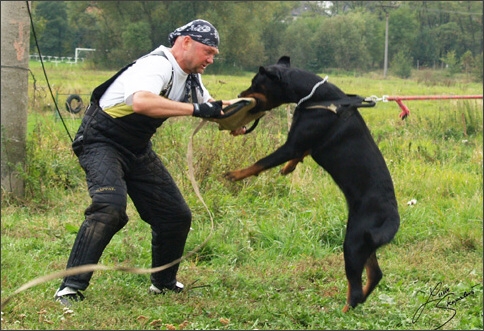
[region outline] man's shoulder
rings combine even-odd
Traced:
[[[172,69],[172,65],[171,63],[166,57],[159,55],[150,54],[137,60],[134,66],[134,67],[139,69],[143,68],[149,71],[155,71],[159,70],[170,71],[170,73]]]

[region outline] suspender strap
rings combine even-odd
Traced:
[[[195,82],[192,82],[191,89],[191,93],[192,103],[198,103],[198,99],[196,91],[196,87],[194,83]]]
[[[136,62],[137,61],[134,61],[121,69],[114,75],[109,79],[94,89],[92,93],[90,101],[94,103],[98,103],[100,99],[105,92],[109,87],[122,73]],[[172,68],[172,74],[169,82],[166,89],[162,90],[162,91],[160,95],[165,96],[167,96],[171,89],[173,80],[174,72],[173,66]],[[161,55],[168,59],[164,52]]]
[[[129,67],[135,63],[135,61],[120,69],[115,75],[114,75],[109,79],[94,89],[92,93],[90,101],[94,103],[98,103],[100,99],[105,92],[108,88],[115,80],[117,78]]]

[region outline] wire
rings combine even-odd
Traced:
[[[44,75],[45,78],[56,110],[68,135],[70,139],[71,142],[73,142],[73,139],[71,135],[61,114],[56,101],[53,94],[47,75],[41,53],[40,49],[36,35],[33,21],[31,12],[30,10],[29,1],[26,1],[28,11],[31,24],[31,27],[35,42],[41,63]]]

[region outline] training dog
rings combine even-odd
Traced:
[[[377,260],[376,250],[393,239],[399,227],[400,221],[393,182],[385,161],[357,107],[374,106],[374,102],[368,101],[359,96],[346,94],[336,86],[310,72],[290,67],[290,58],[283,55],[276,64],[260,67],[249,88],[241,93],[238,97],[253,98],[257,101],[251,112],[267,111],[286,103],[297,103],[286,142],[271,154],[261,159],[248,168],[227,172],[224,177],[232,181],[238,181],[287,162],[280,172],[284,175],[289,174],[305,156],[309,155],[322,167],[326,170],[345,195],[348,208],[348,218],[344,246],[345,271],[348,282],[347,300],[343,312],[364,302],[380,281],[383,275]],[[365,267],[367,275],[366,286],[362,286],[362,274]]]

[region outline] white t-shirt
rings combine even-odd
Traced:
[[[183,71],[178,64],[170,51],[166,46],[161,46],[156,49],[147,55],[138,59],[134,64],[123,72],[110,86],[103,95],[99,102],[102,109],[107,108],[123,102],[128,105],[132,105],[132,97],[135,92],[142,91],[148,91],[159,95],[163,89],[167,88],[172,76],[172,67],[173,69],[173,75],[172,86],[169,93],[166,97],[172,100],[178,101],[182,101],[185,95],[185,85],[188,74]],[[200,74],[197,74],[203,90],[203,97],[197,88],[198,103],[206,102],[212,98],[204,86]],[[163,51],[168,59],[161,55]]]

